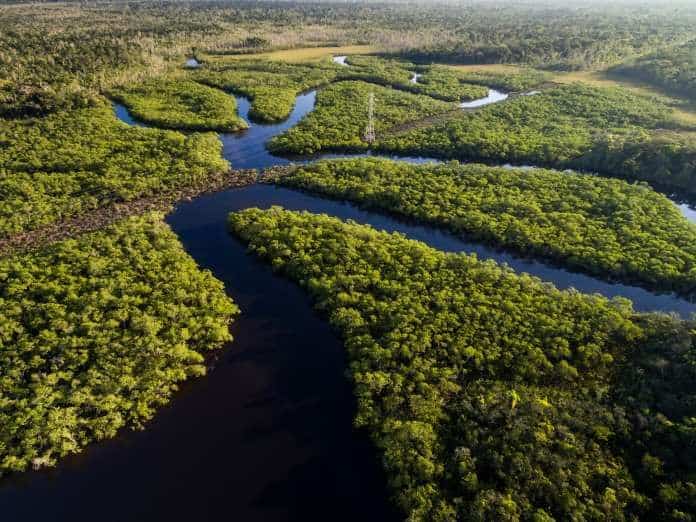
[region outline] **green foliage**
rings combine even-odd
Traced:
[[[638,283],[662,290],[675,290],[688,295],[696,290],[696,226],[685,219],[671,201],[647,187],[589,175],[537,169],[525,170],[498,168],[472,164],[423,165],[419,166],[379,159],[354,159],[322,162],[297,168],[288,176],[279,179],[281,184],[356,202],[373,209],[383,210],[430,224],[445,227],[458,234],[560,262],[570,267],[582,269],[598,276]]]
[[[211,131],[234,132],[249,126],[237,114],[237,108],[234,98],[216,89],[202,85],[192,81],[158,79],[135,85],[122,87],[111,91],[112,97],[127,106],[132,115],[140,120],[162,128],[196,131]]]
[[[688,21],[692,13],[682,8],[686,5],[674,5],[672,11],[664,6],[644,5],[638,10],[634,5],[618,3],[589,6],[571,3],[566,6],[493,4],[488,12],[484,6],[477,6],[476,13],[471,13],[468,20],[459,19],[456,15],[445,22],[445,15],[440,19],[442,24],[455,23],[459,29],[453,34],[443,34],[428,41],[413,42],[411,46],[396,52],[396,56],[416,61],[463,64],[519,63],[556,70],[574,70],[611,65],[669,42],[678,42],[693,35]]]
[[[381,84],[387,86],[408,86],[410,81],[417,66],[407,61],[401,60],[397,60],[383,59],[377,56],[365,55],[352,55],[347,57],[346,62],[349,67],[342,69],[347,79],[352,79]]]
[[[196,81],[248,97],[252,100],[251,119],[262,122],[278,122],[288,117],[297,95],[312,88],[323,87],[334,81],[361,81],[428,96],[443,101],[461,101],[484,97],[488,93],[485,87],[463,83],[458,72],[452,69],[440,66],[418,67],[410,63],[384,59],[374,56],[350,56],[348,62],[349,68],[325,62],[296,64],[259,60],[248,60],[220,61],[208,63],[205,69],[196,71],[193,76]],[[417,84],[410,80],[417,69],[422,75]]]
[[[337,68],[328,64],[304,64],[300,65],[258,60],[239,60],[230,64],[209,65],[209,69],[204,69],[196,72],[193,77],[199,82],[242,95],[252,99],[252,105],[249,115],[254,121],[265,122],[275,122],[284,120],[291,112],[297,95],[306,90],[327,84],[335,78]]]
[[[330,85],[318,92],[315,110],[306,117],[297,125],[269,142],[269,149],[275,152],[290,154],[314,154],[324,150],[349,150],[358,151],[367,149],[369,144],[362,140],[368,120],[368,100],[370,92],[375,94],[374,122],[377,135],[395,125],[425,117],[453,110],[457,106],[421,95],[412,94],[376,85],[355,81],[347,81]]]
[[[443,66],[431,65],[424,70],[417,83],[411,85],[416,92],[447,101],[461,102],[485,97],[488,93],[488,84],[474,85],[462,82],[462,75],[451,69]]]
[[[644,495],[637,491],[629,470],[618,454],[614,454],[606,439],[616,422],[612,409],[583,394],[552,386],[531,386],[508,382],[477,380],[463,388],[458,396],[449,406],[453,438],[447,446],[450,479],[459,485],[463,496],[458,507],[458,518],[464,520],[631,520],[627,515],[646,502]]]
[[[461,82],[458,73],[450,68],[434,65],[425,67],[402,61],[388,60],[374,56],[357,55],[348,57],[347,61],[349,68],[342,70],[340,77],[344,79],[360,80],[383,85],[419,94],[424,94],[437,99],[454,102],[466,101],[487,96],[488,88],[468,84]],[[416,83],[412,82],[413,72],[417,72],[421,75]]]
[[[385,137],[377,147],[385,151],[450,158],[467,158],[567,168],[592,168],[600,172],[622,178],[655,182],[662,188],[695,194],[694,171],[687,166],[693,163],[693,141],[675,137],[658,129],[679,127],[673,118],[672,109],[655,99],[636,95],[622,89],[589,87],[580,83],[545,90],[535,96],[520,96],[506,102],[487,106],[427,128],[420,128],[398,135]],[[651,160],[650,166],[634,161],[640,157]],[[683,163],[684,158],[691,158],[688,163]]]
[[[654,84],[675,93],[686,95],[696,102],[696,40],[692,40],[682,45],[663,49],[613,68],[611,72]]]
[[[230,228],[276,270],[301,284],[344,338],[358,406],[356,424],[367,428],[380,451],[396,501],[410,520],[687,520],[696,509],[694,472],[696,435],[692,420],[696,412],[695,324],[663,316],[634,314],[629,302],[559,290],[536,279],[467,255],[442,253],[413,240],[333,218],[276,209],[250,209],[230,215]]]
[[[76,86],[56,88],[48,84],[38,85],[20,85],[0,82],[0,118],[21,118],[42,116],[59,111],[85,108],[98,105],[97,97],[83,90]]]
[[[465,71],[459,70],[457,75],[460,80],[467,83],[488,86],[512,92],[522,92],[530,90],[551,79],[551,74],[546,72],[528,68],[518,68],[513,71]]]
[[[607,173],[627,179],[645,181],[668,194],[676,193],[691,199],[696,198],[696,187],[694,175],[696,171],[696,134],[691,133],[661,130],[653,133],[642,129],[632,129],[626,131],[596,133],[593,147],[582,156],[568,164],[580,169]]]
[[[213,175],[227,170],[230,166],[221,157],[221,143],[214,134],[193,134],[186,136],[177,132],[131,127],[118,121],[109,105],[103,104],[95,108],[59,112],[40,119],[5,121],[0,130],[0,237],[31,229],[113,202],[127,201],[164,190],[202,184]]]
[[[238,309],[225,294],[222,284],[197,266],[156,214],[127,220],[97,233],[61,242],[36,253],[18,255],[0,260],[0,409],[0,474],[53,464],[63,455],[79,451],[92,441],[113,437],[122,426],[138,427],[152,417],[157,407],[167,402],[181,380],[205,374],[204,353],[232,340],[227,326]]]
[[[48,85],[63,98],[75,81],[83,88],[96,91],[131,78],[135,74],[157,72],[168,67],[180,66],[194,48],[195,55],[248,53],[263,49],[370,42],[378,49],[390,49],[423,63],[468,63],[517,62],[564,69],[617,63],[632,55],[693,38],[696,12],[687,5],[642,7],[601,5],[601,9],[581,5],[555,6],[498,2],[492,5],[426,4],[406,6],[386,3],[314,4],[287,1],[282,4],[210,1],[193,4],[172,2],[148,3],[6,3],[0,6],[0,80],[10,80],[14,92],[42,90]]]

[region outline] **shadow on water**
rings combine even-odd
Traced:
[[[128,109],[124,105],[117,103],[113,103],[114,112],[117,118],[128,125],[140,127],[146,127],[147,125],[134,118],[130,113]]]
[[[179,206],[167,219],[186,246],[189,232],[184,224],[207,218],[211,224],[217,219],[217,228],[225,229],[227,213],[249,207],[267,208],[276,205],[292,210],[305,210],[315,213],[323,213],[343,219],[351,219],[358,223],[368,224],[380,230],[403,233],[409,238],[418,240],[442,251],[473,253],[480,259],[490,259],[509,266],[517,272],[531,274],[562,289],[573,288],[586,293],[598,293],[610,298],[619,296],[631,299],[634,303],[634,308],[639,311],[651,311],[674,312],[687,317],[696,312],[696,304],[669,293],[658,294],[635,286],[606,282],[584,274],[564,269],[550,264],[520,256],[476,242],[470,242],[433,227],[409,223],[400,219],[360,208],[350,203],[325,199],[317,196],[284,188],[267,185],[257,185],[244,188],[206,195]],[[216,249],[211,247],[211,260],[216,254]],[[213,269],[214,274],[220,277],[217,271]],[[201,259],[192,254],[200,263]],[[212,269],[212,265],[203,265]]]
[[[244,521],[307,520],[397,520],[387,502],[388,494],[375,452],[364,434],[355,431],[350,423],[355,408],[346,376],[342,344],[323,319],[315,314],[304,292],[293,283],[272,274],[270,267],[245,253],[245,248],[226,231],[226,212],[258,204],[258,189],[234,191],[208,202],[196,200],[179,208],[167,219],[192,257],[220,278],[243,312],[233,326],[234,343],[220,355],[207,377],[186,383],[169,406],[162,409],[144,431],[124,433],[117,439],[90,446],[82,455],[65,458],[56,469],[13,476],[0,491],[0,511],[7,520],[206,520],[229,519]]]
[[[657,295],[635,287],[609,283],[456,238],[444,232],[360,209],[353,205],[263,184],[203,196],[178,206],[166,219],[189,253],[203,268],[211,269],[243,311],[231,329],[236,340],[213,360],[207,377],[186,382],[169,405],[161,409],[143,431],[121,433],[117,438],[89,446],[82,454],[64,458],[55,469],[17,474],[4,481],[0,490],[0,512],[4,520],[136,521],[209,520],[269,521],[298,520],[394,520],[399,518],[387,502],[386,483],[375,452],[364,433],[353,430],[351,421],[355,406],[344,372],[346,367],[342,344],[325,321],[314,312],[307,296],[297,285],[273,274],[269,266],[246,254],[245,247],[227,232],[227,213],[249,207],[281,205],[289,209],[321,212],[391,231],[399,231],[441,250],[475,252],[479,257],[504,262],[518,271],[531,273],[560,287],[632,298],[637,309],[673,311],[686,315],[696,310],[695,305],[670,295]],[[300,95],[288,121],[275,125],[252,125],[243,133],[222,136],[225,157],[237,168],[261,168],[291,162],[269,154],[263,143],[294,125],[313,108],[316,92]],[[116,115],[127,124],[138,124],[123,106],[115,105]],[[238,97],[239,115],[248,119],[249,101]],[[429,158],[405,158],[414,162],[426,162]]]
[[[372,152],[360,153],[330,153],[307,157],[295,157],[291,158],[273,155],[265,146],[270,139],[284,132],[295,125],[303,118],[314,109],[316,101],[316,91],[311,91],[297,96],[295,105],[288,119],[280,123],[272,124],[260,124],[250,121],[249,114],[251,103],[246,97],[236,96],[239,115],[249,123],[249,128],[236,133],[221,134],[220,138],[223,144],[223,156],[237,169],[253,168],[260,169],[281,165],[313,163],[320,159],[352,158],[373,156]],[[420,157],[386,156],[380,155],[380,157],[388,157],[392,159],[414,163],[440,162],[434,158]]]
[[[250,102],[246,97],[236,96],[239,115],[249,123],[249,128],[237,133],[221,134],[220,138],[223,144],[223,156],[236,168],[265,168],[277,165],[284,165],[292,163],[289,159],[273,155],[266,149],[265,144],[270,138],[284,132],[295,125],[307,114],[314,109],[316,98],[316,90],[297,96],[295,105],[288,119],[280,123],[274,124],[264,124],[252,123],[249,118]]]

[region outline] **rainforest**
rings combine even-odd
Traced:
[[[0,519],[11,521],[238,520],[243,521],[696,521],[696,9],[692,2],[507,1],[411,2],[100,0],[93,2],[3,3],[0,7]]]

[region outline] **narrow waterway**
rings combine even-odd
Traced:
[[[145,124],[139,121],[132,116],[127,108],[121,104],[115,103],[114,102],[113,106],[116,117],[123,122],[132,126],[143,127],[147,126]]]
[[[284,132],[295,125],[310,112],[314,109],[316,101],[316,90],[297,96],[295,105],[288,119],[283,122],[275,124],[259,124],[250,121],[249,114],[251,103],[246,97],[236,96],[239,116],[249,123],[249,128],[236,133],[221,134],[220,138],[223,144],[223,156],[237,169],[251,168],[261,169],[273,166],[308,163],[321,159],[328,159],[371,156],[371,153],[359,154],[325,154],[304,158],[290,158],[274,155],[268,151],[265,145],[271,138]],[[438,162],[433,158],[412,157],[379,156],[414,163]],[[124,107],[116,105],[117,116],[127,123],[133,120]],[[125,110],[127,118],[120,118]]]
[[[302,195],[265,186],[254,186],[236,191],[227,191],[181,205],[167,219],[190,255],[222,281],[243,312],[233,326],[234,342],[223,350],[206,377],[187,382],[169,406],[162,409],[143,432],[124,432],[116,439],[92,445],[82,454],[63,459],[55,469],[17,474],[0,488],[0,512],[5,520],[135,521],[228,520],[268,522],[290,520],[314,521],[395,520],[376,453],[365,436],[352,428],[353,402],[350,386],[346,379],[343,344],[315,312],[303,290],[290,281],[273,274],[269,266],[246,253],[246,248],[226,231],[226,213],[237,209],[276,203]]]
[[[488,95],[486,97],[474,100],[467,102],[463,102],[459,104],[460,107],[466,109],[472,109],[482,107],[493,103],[497,103],[506,100],[509,96],[508,94],[494,89],[489,89]]]
[[[342,344],[323,319],[314,312],[307,296],[296,284],[275,275],[268,265],[247,254],[244,246],[227,232],[227,213],[250,207],[280,205],[289,209],[323,213],[372,225],[378,229],[400,232],[444,251],[476,253],[479,257],[505,263],[517,271],[533,274],[562,288],[574,287],[581,291],[631,298],[637,310],[662,310],[686,315],[696,312],[696,305],[672,295],[660,295],[632,286],[614,284],[457,238],[443,231],[406,222],[345,203],[268,185],[256,185],[203,196],[179,205],[166,219],[189,253],[203,267],[212,271],[243,311],[233,327],[234,342],[213,361],[207,377],[186,382],[171,404],[160,410],[144,432],[123,432],[115,439],[92,445],[82,454],[63,459],[56,468],[13,475],[0,486],[0,512],[6,520],[151,521],[236,519],[241,521],[326,520],[398,520],[390,505],[376,453],[364,434],[352,429],[354,406],[350,386],[344,377],[345,363]],[[291,162],[268,153],[264,142],[294,125],[314,107],[316,92],[300,95],[289,119],[278,125],[252,125],[245,132],[221,135],[225,157],[237,168],[262,168]],[[115,105],[116,115],[127,124],[138,124],[123,107]],[[238,96],[239,114],[248,120],[249,101]],[[693,219],[696,213],[684,205],[681,210]],[[413,162],[434,161],[427,158],[401,158]]]
[[[277,205],[292,209],[326,213],[344,219],[348,218],[386,230],[402,232],[412,239],[420,240],[436,248],[447,251],[474,253],[482,259],[491,259],[508,265],[519,273],[526,272],[563,289],[573,288],[586,293],[599,293],[607,297],[623,297],[633,300],[635,310],[673,312],[687,317],[696,312],[696,304],[672,294],[657,294],[636,286],[610,283],[591,276],[561,268],[551,263],[529,259],[508,252],[458,238],[430,227],[409,225],[378,213],[358,210],[356,206],[338,203],[284,189],[268,187],[256,187],[230,191],[221,195],[203,196],[195,207],[200,212],[203,206],[216,207],[221,220],[217,226],[224,227],[227,212],[240,208],[237,203],[238,194],[244,193],[243,201],[255,201],[252,206],[267,207]],[[313,162],[319,159],[333,159],[363,157],[373,154],[328,154],[307,158],[290,159],[273,155],[265,148],[265,143],[274,136],[286,131],[313,110],[316,99],[316,90],[299,96],[296,104],[288,120],[279,124],[262,125],[251,123],[248,117],[250,102],[245,98],[237,97],[239,113],[250,125],[249,129],[238,133],[221,135],[224,157],[238,168],[265,168],[270,166]],[[411,163],[440,162],[435,158],[419,157],[378,156]],[[696,219],[696,213],[683,204],[678,207],[689,218]],[[530,169],[534,166],[515,167],[511,165],[503,165],[507,168]],[[255,198],[250,198],[247,194],[253,194]],[[225,205],[231,209],[225,212]]]
[[[673,312],[687,317],[696,312],[696,304],[669,293],[659,294],[634,286],[608,282],[547,263],[519,256],[509,252],[466,240],[430,226],[414,224],[394,217],[362,209],[348,202],[336,201],[289,189],[267,185],[258,185],[200,197],[193,202],[180,205],[167,221],[177,223],[192,219],[206,208],[206,212],[217,213],[219,218],[218,227],[225,227],[227,213],[252,206],[266,208],[276,205],[291,210],[305,210],[315,213],[322,213],[344,219],[350,219],[358,223],[368,224],[380,230],[404,233],[408,238],[421,241],[441,251],[474,254],[480,259],[491,260],[507,265],[519,273],[529,273],[562,289],[574,288],[585,293],[597,293],[609,297],[623,297],[633,300],[635,310]],[[174,226],[177,232],[184,242],[185,238]]]
[[[678,207],[684,216],[691,222],[696,223],[696,208],[688,203],[677,203]]]

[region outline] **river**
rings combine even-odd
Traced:
[[[117,438],[89,446],[83,453],[62,459],[56,468],[13,475],[0,486],[0,512],[5,520],[138,521],[206,520],[229,519],[244,521],[319,520],[395,520],[399,518],[387,501],[385,482],[375,451],[364,434],[351,428],[354,405],[350,387],[344,376],[345,364],[342,344],[323,319],[314,312],[307,296],[297,285],[274,274],[268,265],[247,254],[244,246],[227,232],[227,213],[254,206],[281,205],[289,209],[321,212],[391,231],[399,231],[439,249],[455,252],[475,252],[478,256],[506,263],[517,271],[531,273],[560,287],[632,298],[637,309],[672,311],[685,315],[696,311],[696,305],[669,294],[658,295],[634,286],[614,284],[458,238],[443,231],[406,222],[345,203],[268,185],[258,185],[206,195],[180,205],[166,218],[189,254],[203,267],[212,271],[243,311],[231,329],[236,340],[219,353],[206,377],[186,382],[169,405],[161,409],[143,432],[122,431]],[[300,95],[290,117],[284,123],[269,125],[251,124],[247,131],[221,136],[225,156],[236,168],[262,168],[291,161],[269,154],[264,142],[294,125],[314,107],[315,92]],[[238,96],[239,114],[248,120],[249,101]],[[137,124],[123,107],[115,106],[116,114],[126,123]],[[428,158],[403,158],[412,162],[435,161]]]

